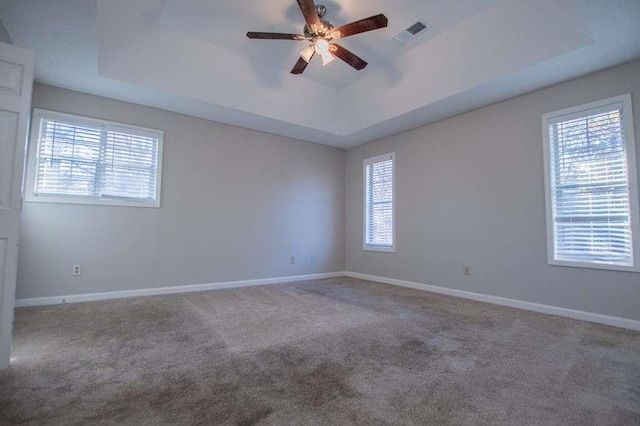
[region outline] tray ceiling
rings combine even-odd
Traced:
[[[342,40],[343,45],[370,63],[364,71],[358,72],[338,60],[325,67],[315,60],[301,77],[288,74],[305,42],[249,40],[244,34],[248,31],[300,32],[304,21],[294,0],[280,0],[241,2],[212,2],[208,0],[58,0],[54,3],[34,0],[12,0],[0,2],[0,15],[14,43],[36,51],[38,81],[314,142],[346,148],[418,126],[518,94],[640,57],[640,3],[635,0],[536,0],[469,0],[323,1],[328,9],[327,17],[335,26],[382,12],[389,17],[390,27]],[[390,38],[420,18],[433,27],[403,47],[396,46]]]

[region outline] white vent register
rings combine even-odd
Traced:
[[[394,42],[399,46],[402,46],[419,35],[419,34],[423,33],[431,28],[431,25],[422,20],[416,22],[399,33],[393,37]]]

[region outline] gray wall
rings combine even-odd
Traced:
[[[25,298],[287,276],[344,270],[344,233],[345,151],[135,105],[37,84],[34,91],[33,107],[83,115],[165,130],[162,187],[162,205],[161,209],[53,204],[25,202],[23,209],[17,299]],[[82,277],[71,277],[72,264],[83,264]],[[296,255],[296,265],[289,264],[289,255]],[[312,254],[317,258],[314,264],[309,260]]]
[[[408,132],[351,149],[347,152],[346,269],[350,271],[540,303],[640,320],[640,273],[633,273],[552,266],[547,265],[541,114],[548,112],[625,93],[631,92],[635,103],[634,120],[636,135],[640,134],[640,61],[631,63],[528,94]],[[362,159],[389,152],[396,152],[397,206],[397,252],[393,254],[362,251]],[[463,276],[463,265],[471,265],[471,276]]]
[[[4,25],[0,19],[0,42],[6,43],[8,44],[12,44],[11,38],[10,37]]]
[[[634,95],[636,132],[640,132],[640,61],[635,62],[541,90],[399,135],[343,151],[158,110],[41,85],[35,86],[33,107],[86,115],[165,130],[165,142],[162,209],[156,209],[29,203],[24,204],[17,297],[24,298],[273,277],[346,270],[640,320],[640,274],[547,265],[543,173],[541,115],[546,112],[630,92]],[[390,152],[396,152],[397,182],[397,253],[362,252],[362,159]],[[71,277],[71,265],[83,264],[83,276]],[[463,264],[472,266],[471,277],[462,276]],[[297,264],[289,265],[289,255],[296,255]],[[316,254],[316,263],[310,264],[310,254]]]

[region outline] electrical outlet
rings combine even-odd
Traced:
[[[290,256],[290,264],[295,264],[295,256]]]
[[[82,266],[80,265],[73,265],[72,270],[72,276],[80,276],[82,272]]]
[[[470,266],[464,266],[463,270],[464,274],[464,275],[469,276],[471,275],[471,271]]]
[[[310,257],[310,263],[313,264],[316,262],[316,257],[313,253]]]

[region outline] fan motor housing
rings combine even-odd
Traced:
[[[322,26],[318,31],[314,31],[310,29],[308,25],[304,25],[304,34],[306,38],[312,39],[316,37],[328,37],[330,34],[332,28],[333,30],[333,25],[328,21],[320,19]]]
[[[316,11],[322,25],[322,28],[319,28],[318,31],[314,31],[307,25],[304,26],[303,32],[306,38],[312,39],[319,36],[322,37],[328,37],[333,26],[329,21],[322,19],[325,15],[327,11],[326,6],[322,5],[316,5]]]

